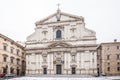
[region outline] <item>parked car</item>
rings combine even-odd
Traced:
[[[2,78],[6,75],[3,73],[2,73],[0,74],[0,78]]]

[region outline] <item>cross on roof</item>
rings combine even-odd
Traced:
[[[58,11],[59,9],[60,3],[58,3],[57,5],[58,7]]]

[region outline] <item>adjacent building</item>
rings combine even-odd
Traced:
[[[97,61],[98,59],[97,63],[98,69],[98,74],[101,75],[120,75],[120,42],[118,42],[115,40],[114,42],[102,43],[98,46],[97,51]]]
[[[24,47],[19,44],[13,40],[1,34],[0,35],[0,73],[9,74],[14,74],[16,76],[25,75],[25,66],[26,68],[25,64],[26,60],[25,62],[25,51]]]
[[[65,75],[70,74],[74,74],[83,75],[81,74],[90,75],[97,75],[97,59],[96,46],[97,48],[96,39],[96,35],[95,31],[88,29],[85,26],[84,18],[82,16],[78,16],[62,12],[58,8],[57,12],[49,16],[42,20],[36,22],[35,32],[29,36],[27,37],[26,46],[26,75],[34,75],[53,74],[61,74]]]

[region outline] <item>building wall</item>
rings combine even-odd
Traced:
[[[27,37],[26,46],[26,75],[31,75],[35,74],[36,75],[40,75],[44,74],[45,69],[47,69],[47,74],[57,74],[58,70],[60,70],[56,68],[59,67],[61,68],[61,74],[71,74],[73,73],[78,74],[97,75],[97,65],[96,55],[97,57],[96,50],[97,45],[96,42],[96,34],[95,32],[91,30],[86,28],[85,25],[84,18],[81,16],[77,16],[61,12],[60,11],[60,15],[58,12],[42,20],[36,22],[36,25],[35,32],[31,34],[31,35]],[[59,29],[61,32],[61,38],[58,39],[56,36],[58,34],[56,34]],[[57,15],[61,16],[60,20],[58,21]],[[46,58],[46,61],[44,61],[44,58]]]
[[[25,52],[24,47],[23,47],[15,42],[9,38],[1,34],[0,35],[0,73],[10,74],[11,72],[11,68],[14,69],[13,72],[14,75],[17,75],[17,69],[19,69],[19,71],[18,75],[25,75]],[[5,51],[4,46],[6,46],[6,50]],[[6,61],[5,62],[4,57],[6,57]],[[19,50],[18,53],[17,55],[17,50]],[[13,62],[10,60],[13,59]],[[18,62],[17,64],[17,60],[19,60]],[[13,51],[10,50],[13,49]],[[4,70],[7,69],[7,71]]]
[[[81,76],[81,74],[92,75],[97,75],[97,66],[96,57],[97,59],[96,54],[97,54],[95,50],[95,46],[94,45],[94,50],[78,51],[77,51],[74,53],[72,53],[70,49],[66,52],[67,49],[66,48],[62,48],[62,50],[58,49],[56,50],[58,51],[53,51],[48,49],[44,51],[47,51],[46,55],[43,50],[39,50],[38,52],[34,52],[34,50],[30,51],[26,54],[26,67],[27,65],[26,75],[40,75],[44,74],[43,72],[43,68],[46,67],[47,69],[47,74],[56,74],[56,65],[61,64],[62,66],[62,73],[60,74],[72,74],[72,67],[75,67],[76,69],[76,74],[80,74]],[[46,56],[46,62],[44,62],[43,57]],[[75,55],[75,57],[73,61],[72,55]],[[63,60],[63,64],[62,62]]]
[[[55,20],[55,23],[49,22],[49,24],[44,24],[48,21],[46,21],[41,25],[37,25],[35,29],[35,32],[29,36],[27,38],[27,42],[33,43],[35,42],[44,42],[46,44],[43,44],[45,46],[49,45],[49,42],[60,41],[56,39],[56,32],[57,30],[61,30],[62,34],[62,36],[61,41],[65,41],[73,45],[88,44],[96,44],[96,37],[95,32],[89,29],[85,28],[85,24],[84,21],[80,20],[78,21],[73,21],[69,22],[71,21],[65,22],[66,21],[60,22],[56,22]],[[40,46],[42,46],[42,44],[42,43],[41,44],[41,45],[39,43],[39,47]],[[63,19],[66,17],[62,17]],[[49,19],[52,21],[54,20]],[[69,18],[68,19],[69,21]]]
[[[101,44],[101,49],[100,46],[97,50],[99,49],[100,51],[98,53],[101,57],[102,58],[98,60],[102,63],[101,64],[97,63],[101,66],[100,69],[102,74],[105,75],[120,75],[120,43],[118,42],[112,42],[110,43],[105,43]]]

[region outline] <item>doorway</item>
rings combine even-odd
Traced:
[[[62,69],[60,64],[58,65],[56,65],[56,74],[61,74],[62,73]]]
[[[76,70],[75,67],[72,67],[72,74],[76,74]]]
[[[43,74],[47,74],[47,68],[43,68]]]

